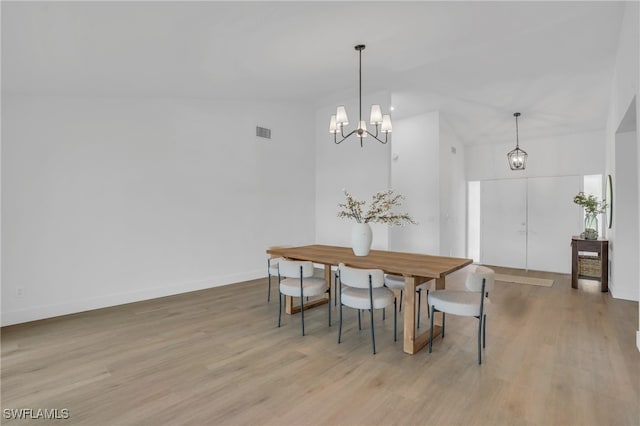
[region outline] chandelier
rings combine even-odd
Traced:
[[[329,130],[334,136],[334,143],[338,145],[354,134],[360,138],[361,148],[363,145],[363,139],[368,136],[372,137],[380,143],[385,144],[388,142],[388,134],[392,132],[391,117],[387,114],[383,115],[381,109],[380,105],[371,105],[370,124],[375,126],[375,134],[368,131],[364,120],[362,120],[362,68],[361,64],[362,60],[362,52],[365,48],[365,45],[356,45],[355,48],[359,53],[359,118],[357,128],[345,135],[344,132],[344,127],[350,124],[344,105],[338,106],[336,114],[331,116]],[[379,138],[379,131],[385,135],[383,140]],[[337,135],[340,134],[342,139],[338,140]]]
[[[519,148],[518,123],[518,118],[521,114],[517,112],[513,114],[515,118],[516,124],[516,148],[511,151],[507,154],[509,165],[512,170],[524,170],[526,166],[526,163],[528,155],[525,151]]]

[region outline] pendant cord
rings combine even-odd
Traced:
[[[362,50],[359,50],[359,116],[358,127],[360,126],[362,119],[362,71],[361,62]]]
[[[518,123],[518,117],[516,114],[516,131],[517,143],[516,148],[519,148],[519,140]]]

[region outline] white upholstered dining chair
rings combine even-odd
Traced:
[[[271,258],[267,259],[268,284],[268,294],[267,301],[270,302],[271,288],[271,283],[272,277],[278,277],[278,268],[279,262],[283,258],[278,257],[276,258]]]
[[[361,269],[348,267],[341,263],[338,268],[340,293],[340,321],[338,343],[341,343],[341,339],[343,318],[343,305],[353,308],[358,310],[359,329],[361,329],[360,314],[361,310],[370,310],[370,320],[373,354],[376,353],[374,325],[374,309],[383,309],[392,304],[394,305],[394,341],[397,341],[397,313],[395,296],[393,292],[384,286],[384,271],[377,269]]]
[[[270,302],[271,290],[272,278],[278,276],[278,265],[280,260],[282,260],[282,257],[271,257],[267,259],[268,288],[268,292],[267,301]],[[288,245],[275,245],[269,247],[269,249],[286,248],[292,246]]]
[[[402,308],[405,280],[403,276],[389,274],[385,274],[385,286],[391,289],[399,290],[400,294],[400,298],[398,310],[401,312]],[[418,305],[417,312],[417,328],[420,328],[421,298],[421,295],[424,290],[425,294],[425,299],[428,317],[430,317],[428,301],[431,281],[429,281],[416,286],[417,300]]]
[[[433,337],[434,317],[436,312],[442,312],[442,336],[444,339],[445,327],[445,314],[448,313],[456,315],[474,317],[479,320],[478,329],[478,363],[482,364],[482,347],[486,347],[486,313],[488,305],[490,302],[488,296],[494,285],[495,278],[495,274],[492,269],[482,266],[475,266],[475,269],[470,270],[466,278],[465,285],[466,291],[442,290],[437,290],[431,293],[429,300],[431,311],[431,320],[429,352],[432,353]]]
[[[304,304],[305,298],[323,295],[326,293],[329,295],[328,306],[328,323],[331,327],[331,301],[330,286],[324,278],[319,278],[314,276],[314,266],[312,262],[308,261],[296,261],[284,259],[280,259],[278,263],[279,312],[278,321],[278,328],[281,324],[282,298],[286,296],[296,297],[300,299],[302,332],[303,337],[305,334],[304,311]]]

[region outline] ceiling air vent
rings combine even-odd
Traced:
[[[264,138],[271,139],[271,131],[270,129],[257,126],[256,129],[256,136]]]

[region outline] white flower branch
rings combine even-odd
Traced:
[[[359,223],[381,223],[401,226],[408,223],[417,224],[408,213],[396,213],[391,210],[395,207],[399,207],[404,197],[399,194],[395,194],[393,190],[382,191],[374,194],[368,210],[363,215],[363,208],[366,204],[365,201],[356,200],[348,191],[344,190],[347,202],[338,204],[342,210],[338,212],[338,217],[348,219],[352,219]]]

